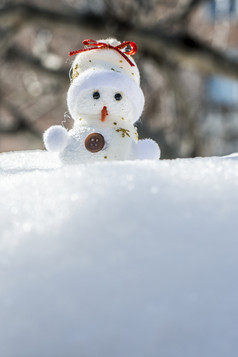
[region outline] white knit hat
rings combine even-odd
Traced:
[[[130,55],[136,53],[136,44],[132,42],[125,42],[121,43],[114,39],[108,39],[99,41],[87,40],[83,41],[83,43],[89,46],[81,50],[70,52],[70,55],[78,54],[77,55],[71,67],[71,78],[72,82],[71,87],[68,93],[68,104],[69,110],[74,104],[73,102],[75,97],[72,92],[98,87],[110,87],[125,93],[133,104],[137,118],[135,119],[137,120],[143,111],[144,103],[144,96],[140,86],[140,76],[138,68],[135,62]]]
[[[115,71],[121,73],[127,74],[131,78],[140,86],[140,76],[138,68],[135,62],[129,54],[135,54],[137,49],[136,44],[132,42],[127,41],[122,43],[114,39],[107,39],[105,40],[96,41],[92,40],[85,40],[82,42],[88,46],[81,50],[69,52],[70,55],[78,54],[77,55],[72,65],[72,77],[73,81],[76,78],[86,70],[90,68],[94,68],[96,70],[104,70]],[[127,48],[129,46],[133,48],[125,52],[125,47]]]

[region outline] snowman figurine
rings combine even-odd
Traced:
[[[74,121],[74,127],[68,131],[60,125],[53,126],[46,130],[43,136],[44,143],[47,150],[53,152],[58,152],[62,163],[79,163],[93,161],[116,160],[155,159],[160,159],[160,148],[152,139],[138,140],[137,128],[133,124],[140,118],[144,105],[144,96],[140,86],[140,78],[139,71],[131,55],[136,54],[136,43],[128,41],[121,43],[114,39],[108,39],[100,41],[88,40],[82,41],[86,48],[76,51],[70,52],[70,55],[77,55],[70,70],[71,84],[68,91],[67,100],[68,110]]]

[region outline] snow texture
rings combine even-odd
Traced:
[[[97,162],[62,167],[55,154],[42,151],[6,153],[0,155],[1,232],[0,245],[0,356],[7,357],[159,357],[228,357],[238,356],[238,288],[237,279],[238,259],[238,155],[222,158],[206,158],[151,161]]]

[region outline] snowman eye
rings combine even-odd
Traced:
[[[117,101],[120,101],[122,99],[122,95],[120,93],[116,93],[114,97]]]
[[[96,90],[93,94],[93,98],[97,100],[98,99],[100,98],[100,93],[97,91]]]

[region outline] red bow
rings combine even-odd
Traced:
[[[121,55],[122,55],[127,62],[132,66],[136,66],[133,63],[126,55],[133,55],[135,54],[137,50],[137,46],[135,42],[127,41],[123,42],[117,46],[113,46],[109,44],[95,41],[95,40],[88,39],[81,42],[85,45],[90,46],[95,46],[93,47],[85,48],[83,49],[69,52],[70,56],[83,52],[96,49],[112,49],[116,51]],[[128,51],[122,52],[121,50],[129,45],[132,48]]]

